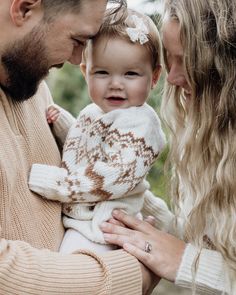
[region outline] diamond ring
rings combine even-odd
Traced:
[[[145,242],[145,246],[144,250],[146,253],[150,253],[152,249],[152,247],[151,243],[150,243],[146,241]]]

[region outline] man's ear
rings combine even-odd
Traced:
[[[86,79],[86,64],[85,63],[81,63],[80,65],[80,69],[85,79]]]
[[[153,72],[152,83],[151,87],[154,88],[158,81],[159,80],[162,68],[161,64],[160,66],[159,64],[157,67]]]
[[[41,4],[42,6],[41,0],[13,0],[11,5],[10,12],[11,18],[13,22],[16,26],[21,26],[30,18],[37,12],[41,9]]]

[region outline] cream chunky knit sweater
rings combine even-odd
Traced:
[[[22,103],[12,102],[0,89],[0,116],[1,120],[0,133],[1,142],[0,155],[0,233],[1,237],[0,244],[0,294],[16,294],[20,295],[31,294],[79,294],[83,295],[90,294],[141,294],[141,277],[140,268],[137,260],[121,250],[112,251],[98,257],[92,253],[87,252],[71,255],[62,255],[56,252],[64,235],[64,231],[61,219],[61,205],[57,202],[53,202],[40,198],[29,190],[27,182],[30,169],[33,163],[37,163],[60,166],[60,155],[52,133],[46,121],[45,114],[47,107],[52,101],[46,84],[42,83],[37,94],[31,99]]]
[[[99,226],[102,222],[111,218],[113,209],[123,209],[129,214],[136,214],[141,211],[145,191],[148,187],[145,177],[150,168],[165,144],[165,137],[161,127],[160,121],[154,110],[148,104],[138,107],[131,107],[127,109],[117,109],[105,114],[96,104],[91,104],[82,110],[77,120],[71,120],[72,127],[70,129],[64,145],[62,167],[60,168],[47,165],[33,165],[30,176],[29,185],[32,190],[51,200],[57,200],[65,203],[63,210],[65,216],[63,220],[65,227],[75,229],[94,242],[105,243],[102,233]],[[71,116],[61,109],[61,114],[58,120],[53,124],[58,136],[62,142]]]

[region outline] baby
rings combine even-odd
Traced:
[[[123,10],[123,21],[117,22],[120,14],[107,15],[99,32],[94,39],[88,41],[80,67],[87,83],[90,97],[93,103],[83,109],[76,121],[67,111],[55,105],[48,107],[47,118],[49,123],[53,123],[54,132],[61,142],[64,142],[62,164],[60,168],[41,164],[33,164],[29,180],[30,189],[48,199],[63,202],[63,223],[67,230],[61,245],[61,251],[67,253],[83,248],[90,249],[99,252],[113,248],[106,244],[99,226],[103,222],[111,218],[112,211],[117,208],[125,210],[129,214],[138,214],[143,206],[144,194],[149,187],[145,178],[152,165],[165,145],[165,137],[158,117],[154,110],[146,103],[151,89],[156,85],[160,75],[161,44],[157,28],[149,17],[132,10]]]

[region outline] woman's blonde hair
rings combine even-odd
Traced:
[[[133,43],[127,33],[126,29],[130,27],[135,27],[135,25],[129,17],[134,15],[141,19],[147,27],[148,31],[147,37],[149,41],[139,46],[144,46],[148,51],[150,55],[153,71],[161,64],[161,58],[162,52],[160,36],[156,26],[150,17],[146,15],[140,13],[131,9],[127,9],[126,7],[122,7],[115,13],[111,13],[110,9],[107,10],[104,19],[103,24],[102,24],[98,33],[88,44],[92,44],[97,40],[101,38],[105,38],[108,40],[112,38],[124,38],[128,42]],[[86,60],[86,48],[85,53],[84,59]],[[140,44],[138,40],[134,43]]]
[[[185,239],[200,248],[205,247],[213,248],[221,253],[232,271],[236,273],[236,2],[231,0],[165,0],[164,18],[178,21],[180,28],[180,41],[184,50],[183,61],[187,79],[192,91],[190,100],[186,101],[178,87],[166,84],[162,107],[162,114],[171,131],[171,146],[169,159],[173,169],[173,188],[172,192],[175,206],[178,210],[187,198],[192,198],[193,207],[187,218],[185,229]],[[209,227],[212,233],[212,240],[207,243],[205,234]],[[164,58],[166,62],[166,52]]]

